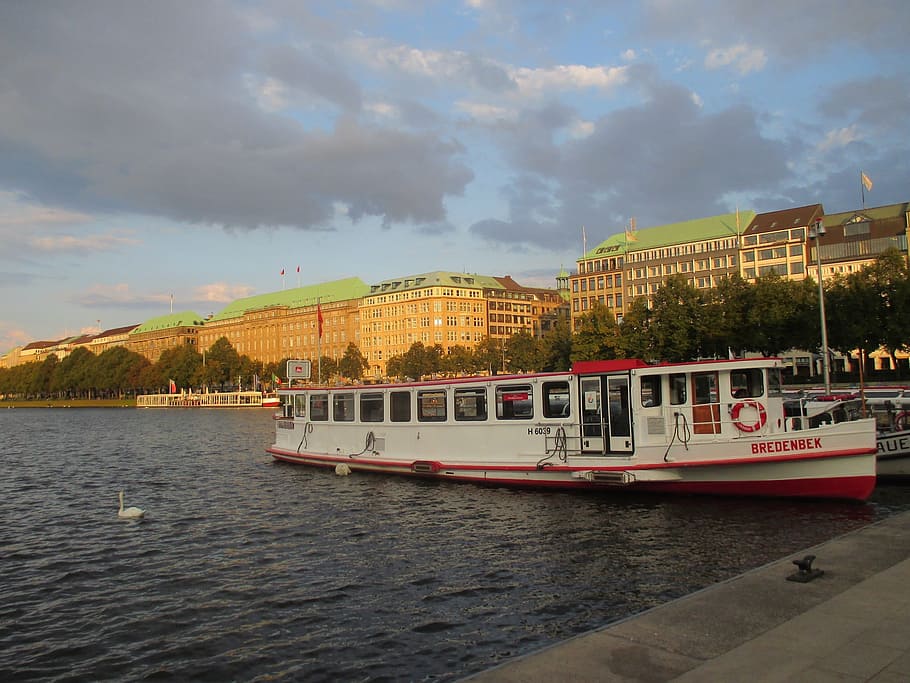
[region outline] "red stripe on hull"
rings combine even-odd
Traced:
[[[536,468],[519,468],[439,465],[441,469],[484,470],[498,474],[483,479],[427,472],[414,472],[410,470],[410,462],[371,461],[367,462],[338,457],[292,453],[270,448],[266,451],[277,459],[293,464],[333,468],[338,463],[349,463],[354,467],[377,473],[488,485],[545,489],[632,491],[663,493],[784,498],[834,499],[864,501],[871,495],[877,482],[874,475],[773,480],[638,482],[625,485],[612,485],[581,480],[556,481],[517,479],[508,477],[506,472],[536,471]],[[573,469],[563,467],[551,469],[569,471]],[[625,468],[634,473],[635,468]],[[396,470],[391,467],[406,468]]]

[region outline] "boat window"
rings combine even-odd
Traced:
[[[545,417],[570,417],[569,387],[568,382],[545,382],[542,387],[543,407],[543,412]]]
[[[496,413],[498,419],[531,419],[533,415],[533,409],[532,390],[530,385],[506,385],[496,387]]]
[[[354,394],[351,392],[333,394],[333,420],[337,422],[345,422],[354,420]]]
[[[661,382],[661,376],[656,375],[654,376],[645,376],[641,377],[641,405],[644,407],[652,407],[662,405]]]
[[[768,395],[771,397],[778,397],[782,395],[783,391],[783,384],[780,369],[771,368],[768,372]]]
[[[363,422],[383,422],[383,393],[364,393],[360,395],[360,420]]]
[[[486,420],[488,415],[487,406],[487,397],[485,388],[473,388],[469,389],[456,389],[454,393],[455,419],[462,421],[476,420],[477,421]]]
[[[306,395],[297,395],[294,397],[295,405],[295,415],[298,417],[306,417]]]
[[[390,393],[390,418],[392,422],[407,422],[411,421],[411,393],[408,391],[394,391]]]
[[[718,383],[718,374],[715,372],[699,373],[693,374],[693,386],[694,396],[693,405],[699,405],[719,403]]]
[[[731,394],[733,398],[753,398],[762,396],[764,392],[763,370],[756,368],[755,369],[739,370],[733,370],[730,374]]]
[[[328,396],[326,393],[310,394],[310,421],[328,421]]]
[[[686,403],[687,398],[686,383],[686,374],[669,374],[670,394],[670,403],[674,405],[678,405]]]
[[[444,390],[430,390],[426,391],[419,391],[417,395],[418,415],[418,421],[445,421],[447,416],[446,411],[446,395]]]

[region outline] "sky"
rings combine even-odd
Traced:
[[[206,0],[0,2],[0,354],[22,344],[125,326],[174,311],[217,312],[239,298],[356,276],[368,283],[439,270],[514,277],[520,284],[552,287],[562,267],[571,272],[582,253],[634,222],[642,228],[743,210],[772,211],[821,202],[829,214],[861,208],[860,172],[872,179],[866,207],[910,201],[910,4],[905,0],[678,0],[537,2],[530,0],[210,1]]]

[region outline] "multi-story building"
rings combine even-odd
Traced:
[[[192,311],[183,311],[153,318],[144,322],[130,332],[126,346],[130,350],[143,355],[153,363],[158,361],[162,352],[170,348],[188,344],[197,349],[197,338],[199,329],[203,326],[204,322],[200,315]]]
[[[821,204],[805,206],[755,215],[743,233],[740,256],[741,276],[750,281],[773,272],[785,278],[803,280],[809,273],[809,258],[811,228],[824,217],[824,210]]]
[[[896,204],[823,216],[825,234],[819,239],[823,279],[836,275],[848,275],[875,261],[880,254],[889,249],[896,249],[905,255],[908,255],[908,233],[910,229],[910,202]],[[808,263],[817,265],[817,257],[813,243]]]
[[[94,355],[99,355],[105,351],[118,346],[126,346],[130,333],[139,326],[136,324],[106,330],[90,338],[86,346]]]
[[[720,278],[739,271],[739,241],[744,229],[755,216],[754,212],[747,211],[638,230],[627,230],[611,236],[577,261],[578,271],[569,278],[571,293],[571,312],[574,328],[576,320],[590,311],[597,302],[607,307],[620,320],[634,298],[646,296],[649,300],[669,275],[683,274],[696,288],[705,289],[713,287]]]
[[[509,276],[503,277],[438,271],[383,281],[370,287],[370,291],[361,302],[361,350],[371,365],[367,374],[372,377],[383,377],[388,358],[406,353],[414,343],[420,342],[426,346],[440,345],[445,352],[456,346],[472,348],[487,337],[505,338],[521,331],[538,334],[552,326],[560,309],[566,309],[565,300],[554,290],[522,287]]]
[[[551,289],[525,287],[518,284],[512,277],[508,276],[494,278],[502,288],[484,288],[484,297],[487,301],[488,317],[488,337],[504,340],[515,334],[524,333],[537,337],[550,331],[560,317],[567,318],[568,308],[566,300],[560,291]]]
[[[340,280],[254,296],[234,301],[219,313],[210,317],[199,331],[199,347],[202,352],[224,336],[239,354],[267,363],[290,358],[308,358],[316,360],[319,356],[340,360],[350,342],[359,343],[359,301],[369,288],[359,277]]]

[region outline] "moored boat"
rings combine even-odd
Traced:
[[[410,383],[345,387],[287,387],[278,391],[283,404],[276,418],[276,442],[266,450],[278,460],[299,464],[424,477],[500,485],[576,489],[594,489],[865,500],[875,487],[876,421],[832,414],[828,419],[787,414],[780,378],[780,359],[743,359],[739,360],[650,365],[639,360],[579,362],[568,372],[448,379]]]

